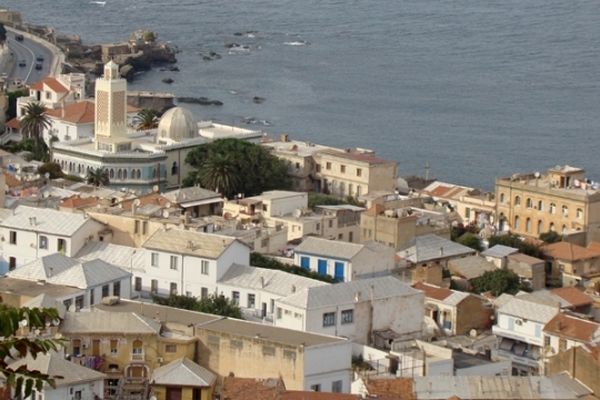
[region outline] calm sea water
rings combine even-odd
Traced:
[[[80,34],[86,42],[120,41],[136,28],[147,28],[159,32],[160,38],[180,47],[179,72],[152,71],[139,76],[132,88],[172,91],[180,96],[204,96],[224,101],[224,107],[189,106],[198,116],[241,125],[244,118],[255,118],[259,128],[273,134],[288,133],[295,138],[344,147],[357,146],[373,148],[384,157],[398,160],[400,174],[422,174],[428,161],[433,177],[491,189],[495,177],[523,170],[541,170],[562,162],[586,167],[590,176],[600,180],[599,134],[600,120],[600,7],[597,0],[568,1],[564,0],[403,0],[391,1],[321,0],[106,0],[106,4],[85,0],[5,0],[2,5],[23,11],[28,21],[51,25],[64,32]],[[202,55],[214,50],[222,59],[204,62]],[[245,45],[247,49],[227,50],[225,43]],[[168,76],[176,80],[171,86],[160,81]],[[253,96],[265,97],[265,103],[254,104]],[[256,32],[239,38],[234,32]]]

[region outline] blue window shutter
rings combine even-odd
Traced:
[[[318,262],[318,273],[322,275],[327,275],[327,260],[321,259],[319,259]]]
[[[305,269],[309,269],[310,265],[310,261],[309,257],[303,256],[301,256],[300,259],[300,266]]]
[[[340,262],[335,262],[335,265],[334,278],[339,281],[343,282],[344,280],[344,263]]]

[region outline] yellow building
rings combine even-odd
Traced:
[[[516,174],[510,177],[496,179],[496,212],[499,231],[508,231],[528,237],[537,237],[542,233],[550,231],[556,231],[566,235],[579,233],[586,236],[583,241],[595,240],[600,234],[600,192],[596,185],[585,179],[585,170],[569,166],[557,166],[548,170],[546,174],[535,173],[523,174]]]
[[[152,392],[157,400],[212,400],[213,388],[216,381],[216,376],[212,373],[189,359],[184,357],[158,368],[153,372],[151,380]]]

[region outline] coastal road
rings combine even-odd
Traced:
[[[14,65],[11,71],[0,71],[0,73],[7,73],[9,82],[13,82],[19,80],[26,84],[30,84],[38,81],[50,74],[50,68],[53,58],[53,54],[49,49],[42,45],[25,37],[22,41],[16,41],[14,32],[7,32],[8,37],[7,42],[10,49],[14,56]],[[42,70],[35,70],[36,58],[39,56],[43,57]],[[18,66],[21,61],[26,62],[24,67]]]

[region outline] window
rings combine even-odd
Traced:
[[[173,162],[171,170],[171,174],[174,175],[176,175],[178,172],[178,167],[177,162]]]
[[[248,294],[247,305],[248,308],[255,308],[255,294]]]
[[[321,385],[319,384],[314,384],[316,385],[311,385],[311,391],[318,392],[322,391],[321,390]]]
[[[12,271],[16,269],[16,258],[14,257],[9,257],[9,271]]]
[[[318,174],[321,170],[321,166],[320,164],[316,164],[316,171]]]
[[[356,195],[357,197],[361,195],[361,186],[357,185],[356,190]]]
[[[38,245],[39,249],[48,249],[48,239],[46,236],[40,235],[39,238],[39,243]]]
[[[177,256],[172,256],[174,255],[170,256],[170,269],[173,270],[177,270],[177,265],[178,261]]]
[[[526,207],[530,209],[533,208],[533,200],[532,202],[531,198],[527,198],[526,201]]]
[[[505,201],[505,195],[504,193],[500,193],[500,203],[504,203]]]
[[[331,228],[333,227],[333,221],[331,218],[328,222],[328,227]]]
[[[263,345],[262,348],[262,354],[266,356],[275,356],[275,348],[276,347]]]
[[[550,203],[549,208],[549,213],[551,214],[555,214],[556,210],[556,206],[555,203]]]
[[[279,306],[277,309],[277,319],[281,319],[282,317],[282,310]]]
[[[331,162],[326,162],[326,170],[331,170]]]
[[[343,282],[344,280],[344,263],[342,262],[336,261],[334,265],[334,278],[338,281]]]
[[[520,205],[521,201],[520,196],[515,196],[514,201],[514,205],[516,206]]]
[[[544,204],[542,200],[539,200],[538,203],[538,211],[543,211],[544,209]]]
[[[342,380],[337,380],[332,382],[332,387],[331,391],[335,393],[341,393],[342,391],[342,384],[343,384]]]
[[[77,311],[81,310],[84,306],[84,297],[82,294],[81,296],[77,296],[75,300],[75,307],[76,311]]]
[[[526,219],[526,224],[525,228],[527,233],[530,233],[531,231],[531,219],[529,218]]]
[[[239,340],[235,340],[233,339],[231,340],[230,341],[230,348],[232,349],[239,350],[243,349],[243,341]]]
[[[298,169],[300,169],[300,163],[298,162],[295,163],[295,168]]]
[[[340,165],[340,171],[341,173],[345,173],[346,171],[346,166],[344,165]]]
[[[300,266],[305,269],[309,269],[310,264],[310,260],[309,257],[305,256],[301,256],[300,259]]]
[[[353,242],[353,232],[349,232],[348,242]]]
[[[324,313],[323,316],[323,327],[327,327],[334,326],[335,324],[335,314],[334,312],[330,312],[328,313]]]
[[[550,346],[551,342],[551,340],[550,336],[544,336],[544,346]]]
[[[555,231],[555,226],[553,222],[551,222],[549,228],[550,231]]]
[[[59,238],[57,241],[57,245],[58,251],[62,253],[66,253],[67,249],[67,244],[65,239]]]
[[[90,291],[90,304],[93,305],[95,304],[95,289],[92,288]]]
[[[10,231],[9,234],[9,243],[13,245],[16,245],[17,243],[17,232],[15,231]]]
[[[343,233],[339,233],[338,236],[338,240],[343,240]]]
[[[177,293],[177,283],[173,282],[171,282],[170,285],[170,295],[176,295]]]
[[[158,281],[156,279],[152,279],[151,282],[151,293],[153,294],[157,294],[158,292]]]
[[[361,177],[362,175],[362,170],[361,168],[357,168],[356,171],[356,175],[357,177]]]
[[[316,226],[316,231],[319,232],[320,232],[320,223],[317,223]]]
[[[237,305],[239,305],[240,295],[241,294],[237,291],[232,291],[232,301]]]
[[[206,260],[201,260],[201,274],[204,275],[209,275],[209,262]]]
[[[154,252],[152,253],[151,254],[151,266],[154,267],[158,267],[159,261],[159,254]]]
[[[323,259],[319,259],[318,262],[318,273],[321,275],[327,275],[327,260]]]
[[[139,220],[135,220],[134,223],[134,234],[138,234],[140,230],[140,222]]]
[[[203,299],[208,298],[208,288],[204,287],[202,287],[201,290],[201,298]]]
[[[168,353],[176,353],[177,351],[177,345],[175,344],[166,344],[165,347],[165,352]]]
[[[579,208],[577,208],[576,211],[576,218],[578,219],[582,219],[583,217],[583,210]]]
[[[72,355],[75,356],[79,356],[81,353],[81,340],[79,339],[76,339],[72,340]]]
[[[108,297],[109,295],[109,285],[104,285],[102,288],[102,298]]]
[[[141,291],[142,289],[142,278],[140,277],[135,277],[135,281],[134,288],[135,291]]]
[[[63,304],[68,311],[71,311],[69,310],[71,307],[72,303],[72,299],[67,299],[63,301]]]
[[[116,355],[118,352],[118,340],[113,340],[115,339],[111,340],[110,341],[110,351],[111,355]]]
[[[542,220],[538,220],[537,225],[537,234],[541,234],[543,231],[543,222]]]
[[[467,207],[465,209],[465,217],[466,219],[470,219],[471,209]]]
[[[568,207],[565,205],[563,205],[562,208],[562,213],[563,217],[568,217],[569,211],[568,212]]]
[[[284,350],[283,353],[283,357],[290,360],[295,361],[297,355],[295,351],[289,350]]]
[[[515,216],[514,219],[514,230],[519,230],[520,223],[520,219],[519,216]]]
[[[349,324],[353,323],[353,310],[349,309],[351,310],[343,310],[341,313],[341,324]]]
[[[142,234],[145,235],[147,234],[148,230],[148,221],[143,221],[142,226]]]

